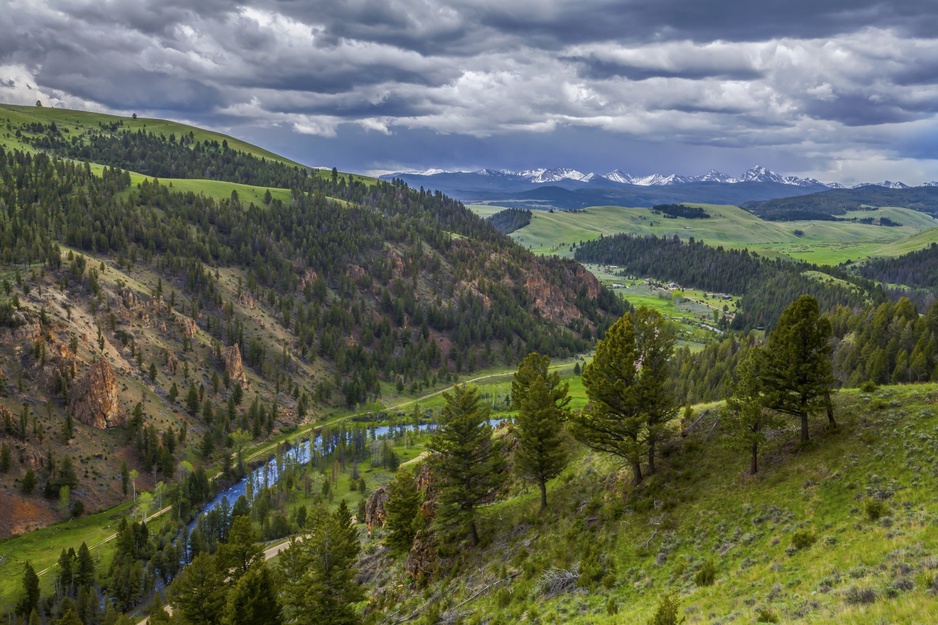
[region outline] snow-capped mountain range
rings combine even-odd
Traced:
[[[823,183],[815,179],[781,175],[762,166],[754,166],[737,178],[715,170],[696,176],[654,174],[643,176],[635,176],[617,169],[604,174],[586,173],[570,168],[541,168],[518,171],[499,169],[483,169],[475,171],[454,171],[439,169],[402,172],[381,177],[386,179],[403,175],[429,177],[450,174],[458,174],[526,181],[535,184],[547,184],[567,181],[587,183],[604,181],[619,184],[649,187],[656,186],[668,186],[695,183],[719,183],[726,184],[749,183],[773,183],[801,187],[825,187],[833,189],[846,188],[838,183]],[[905,183],[888,181],[858,184],[851,188],[867,186],[878,186],[893,189],[901,189],[910,188]],[[938,181],[926,183],[922,186],[938,186]]]

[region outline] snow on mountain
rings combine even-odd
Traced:
[[[666,186],[678,184],[685,184],[692,181],[686,177],[675,174],[671,174],[666,176],[659,174],[652,175],[639,178],[633,178],[631,184],[642,186]]]
[[[716,170],[711,170],[703,175],[689,176],[674,174],[665,175],[657,173],[644,176],[634,176],[617,168],[605,174],[586,173],[570,168],[538,168],[519,171],[486,168],[471,172],[463,170],[429,169],[422,171],[404,172],[383,177],[388,179],[400,175],[431,176],[450,174],[471,174],[479,176],[499,177],[528,182],[532,184],[546,184],[570,181],[584,183],[596,180],[604,180],[617,184],[643,186],[664,186],[703,182],[728,184],[747,183],[771,183],[808,188],[817,187],[825,187],[833,189],[841,189],[846,187],[837,183],[823,183],[815,179],[781,175],[759,164],[751,168],[739,177],[734,177]],[[888,181],[877,183],[862,183],[851,188],[858,188],[864,186],[879,186],[891,189],[901,189],[910,188],[905,183]],[[924,183],[924,186],[938,186],[938,181]]]
[[[930,187],[938,187],[938,181],[928,181],[930,182],[926,182],[921,186]]]
[[[540,184],[544,183],[557,182],[563,180],[583,181],[589,175],[573,169],[565,168],[557,168],[545,169],[544,168],[518,172],[521,176],[527,179],[531,182]],[[590,178],[593,174],[589,174]]]
[[[696,182],[709,182],[730,183],[735,182],[735,179],[727,174],[715,170],[711,170],[708,172],[693,179]]]
[[[622,184],[631,184],[633,179],[631,175],[618,169],[616,169],[601,176],[599,176],[610,181]]]
[[[870,186],[877,186],[886,188],[891,189],[906,189],[910,188],[910,186],[898,181],[895,182],[887,180],[886,181],[875,183],[863,183],[855,185],[851,188],[860,188]]]

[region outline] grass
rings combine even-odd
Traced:
[[[905,246],[915,250],[937,239],[938,234],[923,234],[938,225],[934,218],[919,212],[901,208],[881,208],[869,211],[848,212],[846,218],[887,217],[903,225],[899,227],[886,227],[849,222],[811,221],[774,222],[764,221],[738,207],[692,204],[705,209],[711,217],[707,219],[667,219],[645,208],[591,207],[579,212],[533,211],[531,224],[511,234],[513,239],[538,254],[572,255],[572,246],[603,236],[625,233],[666,237],[694,238],[715,246],[751,249],[767,256],[784,256],[820,264],[835,264],[881,253],[882,248],[908,241]],[[470,205],[471,209],[484,217],[499,211],[502,207],[487,205]]]
[[[688,623],[752,624],[760,608],[776,613],[784,623],[833,623],[934,622],[938,617],[938,603],[922,581],[938,569],[938,505],[932,495],[938,483],[935,467],[938,385],[884,387],[872,395],[845,390],[835,397],[840,427],[831,432],[816,418],[812,444],[798,445],[794,426],[774,433],[757,476],[749,476],[745,454],[727,447],[712,420],[685,439],[660,472],[637,490],[630,485],[628,472],[606,455],[583,452],[549,488],[550,511],[538,517],[536,488],[488,507],[482,529],[484,547],[465,551],[447,580],[429,585],[422,597],[439,596],[443,613],[471,598],[457,611],[468,622],[533,622],[606,623],[609,599],[619,604],[619,623],[647,622],[662,594],[676,592]],[[577,564],[593,578],[580,577],[586,591],[549,598],[538,592],[538,583],[551,568],[571,570]],[[862,504],[870,496],[887,498],[890,515],[873,523]],[[698,586],[693,578],[708,559],[717,567],[714,586]],[[425,600],[406,589],[393,610],[406,614]],[[872,604],[853,603],[867,589],[876,597]],[[505,581],[487,593],[478,591],[499,578]],[[392,574],[385,591],[404,580]],[[797,542],[798,535],[817,538]]]

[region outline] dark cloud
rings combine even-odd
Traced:
[[[629,168],[629,160],[655,171],[697,172],[693,158],[737,171],[770,155],[796,173],[822,174],[858,162],[906,163],[903,158],[934,158],[909,138],[938,134],[938,9],[933,0],[890,3],[872,0],[713,0],[513,0],[355,0],[311,3],[305,0],[249,0],[241,5],[222,0],[121,0],[94,2],[8,0],[0,14],[0,96],[25,102],[41,97],[57,105],[157,114],[247,134],[261,143],[281,145],[300,161],[319,162],[318,149],[332,152],[341,167],[360,170],[392,167],[569,165],[584,169]]]

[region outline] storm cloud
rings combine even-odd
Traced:
[[[713,1],[677,0],[475,0],[351,0],[335,2],[255,0],[244,3],[180,0],[7,0],[0,15],[0,100],[173,118],[236,134],[307,163],[363,171],[427,168],[570,166],[600,172],[618,168],[637,174],[659,172],[700,173],[714,166],[735,173],[757,162],[788,173],[847,183],[888,178],[913,184],[938,178],[938,163],[930,149],[938,136],[938,9],[932,0],[889,3],[866,0]]]

